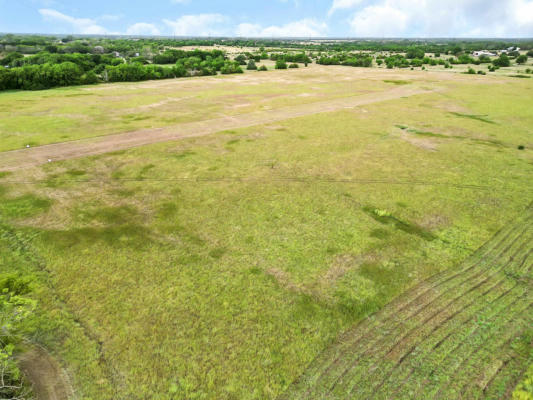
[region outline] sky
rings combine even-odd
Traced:
[[[375,37],[379,38],[400,37],[483,37],[533,37],[533,0],[225,0],[83,0],[0,0],[0,32],[22,33],[75,34],[113,34],[181,36],[300,37]]]

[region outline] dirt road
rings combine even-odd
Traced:
[[[424,89],[408,86],[396,88],[383,92],[300,105],[286,107],[278,109],[256,112],[187,123],[169,127],[134,131],[119,134],[59,143],[0,153],[0,171],[12,171],[46,163],[50,160],[55,161],[100,154],[154,143],[207,135],[225,130],[242,128],[274,122],[303,116],[352,108],[363,105],[432,92],[436,90]]]
[[[19,364],[22,370],[28,379],[32,384],[34,397],[38,400],[65,400],[72,399],[74,395],[72,388],[65,373],[54,359],[41,347],[34,346],[19,357]]]

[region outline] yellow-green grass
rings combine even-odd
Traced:
[[[178,79],[137,83],[116,84],[54,89],[36,92],[4,92],[0,94],[0,151],[22,148],[28,145],[33,146],[142,129],[176,125],[182,123],[238,114],[304,103],[358,95],[388,89],[388,85],[378,80],[369,80],[351,76],[347,68],[339,74],[324,74],[302,69],[298,71],[273,71],[269,74],[257,72],[244,75]],[[349,79],[339,83],[340,77]]]
[[[59,354],[71,368],[81,395],[93,398],[148,398],[266,399],[279,396],[340,333],[414,284],[444,269],[455,267],[510,220],[518,216],[531,199],[532,151],[531,135],[533,99],[529,82],[514,80],[490,84],[477,80],[424,82],[449,87],[447,91],[378,103],[350,110],[311,116],[176,142],[163,143],[82,159],[59,162],[2,176],[0,183],[4,190],[0,217],[25,235],[47,271],[47,286],[84,330],[84,339],[41,340]],[[378,83],[374,75],[371,84],[395,86],[384,81],[402,77],[386,73]],[[55,302],[43,298],[42,306],[52,314]],[[94,349],[100,349],[101,357],[95,360]]]

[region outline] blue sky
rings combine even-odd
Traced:
[[[0,0],[0,32],[49,33],[203,36],[294,37],[533,37],[533,0],[260,0],[234,0],[230,1],[212,0],[92,0],[88,1],[68,0]]]

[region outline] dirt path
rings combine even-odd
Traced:
[[[41,347],[35,346],[23,354],[19,358],[19,364],[21,369],[32,384],[34,397],[38,400],[68,400],[74,398],[74,394],[71,386],[65,373],[54,359]]]
[[[279,109],[270,110],[181,124],[176,126],[162,128],[142,130],[75,141],[71,141],[0,153],[0,171],[7,171],[25,168],[45,163],[49,160],[55,161],[99,154],[160,142],[192,137],[202,136],[230,129],[235,129],[264,124],[303,116],[352,108],[363,105],[437,91],[406,86],[396,88],[383,92],[300,105],[286,107]]]
[[[521,218],[501,231],[460,266],[437,275],[411,289],[377,313],[343,334],[338,341],[318,357],[280,399],[448,399],[509,398],[513,388],[528,364],[527,351],[521,350],[521,346],[528,346],[528,335],[532,334],[533,320],[533,212],[530,206]]]

